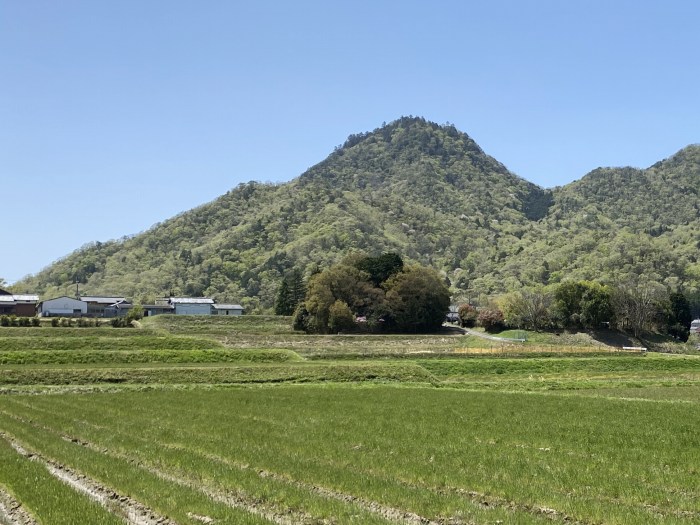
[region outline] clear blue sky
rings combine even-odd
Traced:
[[[647,166],[700,139],[700,30],[700,2],[691,1],[565,0],[415,1],[234,1],[125,0],[113,1],[0,0],[0,188],[2,219],[0,230],[0,276],[11,282],[40,269],[91,240],[103,241],[142,231],[175,214],[211,200],[244,181],[288,181],[324,158],[350,134],[371,130],[403,115],[417,115],[439,123],[452,122],[516,174],[545,187],[566,184],[598,166]]]

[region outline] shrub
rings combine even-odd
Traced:
[[[131,321],[139,320],[143,318],[144,311],[142,305],[135,304],[129,311],[126,316],[127,323],[131,323]]]
[[[490,306],[481,310],[478,315],[478,322],[487,332],[495,332],[502,331],[505,327],[504,316],[500,309]]]
[[[10,321],[8,316],[6,315],[1,315],[0,318],[0,326],[6,327],[10,326]]]
[[[116,317],[111,320],[111,323],[112,327],[117,328],[124,328],[131,327],[131,323],[124,317]]]
[[[35,317],[31,318],[31,325],[34,327],[39,327],[40,325],[40,320],[38,317]]]
[[[52,318],[51,321],[51,326],[54,327],[58,327],[59,325],[59,319],[57,318]]]
[[[474,306],[467,304],[461,304],[458,309],[458,315],[461,327],[471,328],[475,326],[477,321],[478,316],[478,312]]]

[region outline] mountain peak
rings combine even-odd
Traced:
[[[78,279],[85,293],[97,295],[113,290],[140,301],[151,301],[163,293],[202,296],[243,304],[248,312],[268,311],[274,302],[276,289],[284,275],[294,269],[308,275],[354,251],[369,253],[398,252],[407,260],[431,265],[445,272],[457,293],[490,294],[570,278],[610,280],[644,277],[678,283],[700,290],[696,244],[687,244],[699,227],[700,196],[696,186],[700,172],[700,145],[689,146],[651,169],[611,168],[596,170],[579,181],[550,192],[515,175],[451,124],[440,125],[420,117],[409,116],[398,119],[369,132],[350,135],[344,144],[292,182],[278,185],[243,184],[212,202],[183,213],[129,240],[100,243],[81,249],[22,282],[21,286],[45,295],[64,295]],[[631,235],[636,240],[635,251],[628,249]]]

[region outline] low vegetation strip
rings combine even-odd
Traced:
[[[230,365],[199,366],[103,368],[4,368],[0,374],[0,385],[72,385],[95,384],[230,384],[294,382],[298,383],[319,382],[341,382],[386,381],[432,383],[435,378],[426,369],[413,363],[290,363],[288,364]]]
[[[545,358],[541,359],[513,358],[447,359],[442,360],[432,359],[417,360],[421,365],[438,377],[455,376],[512,375],[545,374],[555,374],[559,375],[583,372],[588,374],[626,372],[672,372],[676,373],[689,372],[700,373],[700,357],[695,356],[639,355],[625,355],[582,357]]]
[[[557,346],[547,345],[509,345],[499,345],[476,347],[467,347],[454,349],[456,354],[480,357],[507,356],[526,357],[530,356],[537,357],[557,357],[561,356],[574,357],[586,357],[618,355],[639,355],[643,352],[635,351],[629,351],[612,347],[592,346],[569,346],[561,345]]]
[[[277,335],[293,333],[291,317],[262,315],[228,316],[175,316],[162,315],[142,319],[142,324],[145,329],[160,330],[173,334],[208,336],[234,335],[238,333]]]
[[[101,335],[77,336],[64,337],[60,329],[53,329],[53,337],[35,337],[31,336],[11,337],[4,337],[4,331],[0,337],[0,351],[23,351],[36,350],[51,351],[102,350],[197,350],[223,348],[221,344],[213,340],[181,336],[165,336],[147,335],[134,331],[136,335],[128,337],[114,336],[120,330],[110,329],[103,329]],[[52,329],[46,329],[47,333]]]
[[[301,356],[289,350],[251,350],[214,349],[212,350],[101,350],[96,351],[84,350],[78,350],[67,352],[45,351],[0,351],[0,365],[58,365],[81,364],[120,364],[173,363],[178,364],[195,363],[275,363],[301,361]]]

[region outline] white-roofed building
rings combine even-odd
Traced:
[[[174,313],[178,315],[211,315],[214,303],[214,299],[203,297],[194,298],[182,297],[170,297],[169,302],[174,308]]]
[[[40,302],[38,306],[41,317],[53,317],[57,316],[64,317],[80,317],[86,315],[88,306],[86,302],[66,296],[60,297]]]

